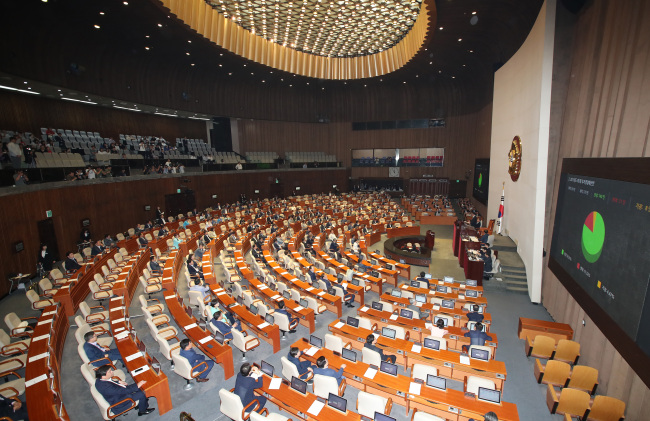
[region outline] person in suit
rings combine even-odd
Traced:
[[[344,296],[343,299],[347,307],[352,308],[354,307],[355,295],[350,293],[348,293],[347,289],[342,286],[343,285],[338,285],[343,291]],[[333,290],[333,288],[330,282],[326,277],[323,276],[319,279],[326,284],[326,289],[329,291]]]
[[[26,405],[22,401],[6,398],[0,394],[0,417],[7,417],[15,421],[22,420],[28,421],[28,414]]]
[[[286,309],[285,306],[284,301],[279,301],[277,304],[277,308],[274,312],[285,315],[288,318],[289,322],[290,333],[295,333],[299,320],[298,318],[293,318]]]
[[[301,377],[308,374],[309,372],[313,372],[314,366],[308,361],[301,361],[299,358],[302,353],[298,347],[291,347],[289,352],[287,356],[287,359],[296,366]]]
[[[74,253],[72,251],[68,251],[66,254],[66,259],[64,263],[65,268],[67,273],[68,272],[72,272],[81,269],[81,266],[74,257]]]
[[[316,362],[316,366],[313,370],[314,375],[318,374],[331,377],[334,377],[339,385],[341,384],[344,370],[347,364],[341,364],[339,371],[335,370],[328,367],[328,362],[325,356],[320,356]]]
[[[482,322],[484,318],[484,315],[480,313],[479,312],[480,307],[476,304],[472,306],[472,311],[467,313],[466,315],[469,321],[472,322]]]
[[[164,225],[164,213],[161,209],[160,206],[157,206],[156,215],[157,213],[157,222],[161,224],[162,225]]]
[[[384,355],[383,350],[375,345],[376,339],[373,334],[369,334],[366,339],[366,344],[365,342],[364,347],[372,350],[376,352],[380,355],[382,361],[386,361],[394,364],[396,360],[396,355]]]
[[[189,289],[189,291],[197,291],[202,293],[202,297],[205,301],[206,296],[208,296],[211,292],[209,287],[205,285],[202,285],[200,279],[195,279],[192,281],[192,285]]]
[[[141,232],[138,235],[138,243],[141,248],[146,248],[148,245],[148,241]]]
[[[263,386],[263,380],[261,376],[261,373],[258,367],[252,366],[248,363],[244,363],[240,368],[240,372],[237,375],[234,389],[234,393],[239,396],[244,407],[250,404],[253,400],[257,400],[259,404],[255,409],[255,412],[261,412],[265,405],[267,400],[267,398],[263,396],[255,395],[254,390]]]
[[[191,278],[196,279],[200,279],[200,281],[204,281],[204,277],[202,268],[191,258],[188,258],[187,264],[187,268]]]
[[[230,322],[223,314],[219,309],[218,311],[214,312],[211,322],[224,336],[225,338],[230,340],[234,338],[231,332],[233,328],[241,332],[241,323],[237,320],[232,325]]]
[[[110,249],[116,246],[116,242],[112,238],[110,235],[111,234],[106,234],[103,241],[103,244],[106,249]]]
[[[481,346],[485,345],[486,340],[492,340],[492,337],[482,331],[483,325],[479,322],[477,322],[474,327],[474,330],[465,333],[463,337],[469,337],[471,342],[470,341],[470,345],[462,345],[463,352],[469,352],[469,346],[473,345],[477,345]]]
[[[417,279],[418,281],[426,283],[426,288],[429,289],[430,289],[430,284],[428,279],[426,279],[425,274],[426,276],[425,272],[420,272],[419,276]]]
[[[104,252],[104,248],[101,240],[97,240],[91,250],[91,256],[94,257],[98,255],[100,255]]]
[[[307,274],[310,279],[310,283],[314,284],[313,283],[315,280],[316,282],[317,277],[316,272],[315,274],[314,266],[310,266],[307,272]]]
[[[162,276],[163,272],[163,268],[161,267],[157,257],[155,254],[152,254],[150,258],[150,266],[152,274],[158,276]]]
[[[123,363],[119,350],[101,346],[97,341],[98,336],[96,332],[90,331],[84,335],[85,344],[84,342],[83,348],[92,365],[96,367],[112,363],[112,361],[119,361]]]
[[[130,398],[138,402],[138,416],[142,416],[153,412],[156,408],[149,408],[148,404],[148,400],[144,392],[140,389],[147,381],[142,380],[136,384],[128,384],[123,381],[113,379],[114,371],[112,366],[108,365],[103,365],[96,370],[96,379],[95,386],[98,391],[111,406],[127,398]],[[119,413],[130,407],[131,403],[127,401],[114,407],[112,410],[113,413]]]
[[[54,263],[55,263],[56,259],[51,255],[47,249],[49,247],[45,244],[41,244],[41,249],[38,256],[38,263],[41,264],[44,271],[47,272],[51,271]]]
[[[207,365],[207,369],[196,378],[197,382],[207,382],[209,374],[214,365],[214,361],[208,359],[203,355],[198,353],[193,349],[194,347],[193,343],[189,339],[185,338],[180,343],[180,356],[181,356],[188,360],[189,364],[193,367],[195,367],[200,364],[201,364],[197,369],[197,371],[201,371],[204,367],[203,362]]]
[[[484,413],[483,420],[486,421],[499,421],[498,418],[497,414],[491,411],[485,414]],[[471,421],[479,421],[481,420],[476,420],[472,418],[468,420]]]

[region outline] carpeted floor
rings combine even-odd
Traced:
[[[526,295],[493,290],[486,284],[485,293],[493,322],[492,329],[500,338],[496,358],[506,363],[508,375],[504,390],[503,400],[517,404],[520,419],[525,421],[552,420],[560,417],[550,415],[545,403],[545,388],[537,384],[533,375],[533,360],[525,357],[522,340],[517,339],[518,317],[552,320],[542,306],[531,304]],[[134,299],[130,312],[133,325],[146,344],[148,351],[162,362],[163,370],[168,377],[174,408],[163,416],[159,416],[157,411],[140,419],[133,410],[121,419],[132,419],[169,421],[178,419],[182,411],[190,412],[196,421],[226,420],[219,410],[219,389],[234,387],[234,376],[227,381],[223,381],[223,370],[216,364],[207,383],[193,383],[193,390],[184,391],[185,380],[176,375],[170,368],[170,363],[161,355],[142,318],[138,300]],[[72,421],[101,420],[97,407],[80,372],[81,361],[77,353],[77,344],[74,334],[75,325],[71,318],[71,327],[66,339],[62,364],[63,401]],[[430,268],[412,267],[412,275],[424,270],[436,277],[446,275],[464,280],[463,272],[452,252],[451,242],[453,226],[421,226],[422,235],[431,228],[437,235]],[[304,336],[309,337],[308,330],[303,326],[283,340],[283,349],[274,355],[271,346],[262,341],[260,346],[245,356],[249,362],[258,362],[263,359],[273,365],[278,373],[281,369],[280,357],[287,354],[290,344]],[[22,317],[39,315],[29,309],[24,291],[18,291],[1,300],[0,314],[3,318],[8,312],[15,311]],[[317,317],[315,336],[323,337],[327,330],[327,325],[336,318],[332,313],[327,312]],[[411,414],[406,415],[403,407],[394,404],[391,415],[400,421],[411,420]],[[357,392],[353,387],[348,387],[345,393],[349,408],[355,408]],[[242,353],[233,348],[235,371],[242,364]],[[358,306],[353,309],[344,308],[343,317],[356,314]],[[462,382],[448,381],[450,387],[462,390]],[[377,298],[377,293],[367,293],[366,298],[367,303]],[[270,402],[266,405],[270,411],[277,412],[277,407]],[[383,250],[384,235],[382,241],[371,248]],[[156,407],[155,399],[150,399],[150,405]],[[216,273],[220,274],[221,269],[218,265]],[[142,291],[138,288],[136,298]]]

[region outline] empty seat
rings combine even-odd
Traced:
[[[550,337],[542,335],[538,335],[531,341],[529,337],[526,338],[525,347],[525,351],[527,356],[532,356],[538,358],[544,359],[548,359],[552,356],[555,349],[555,340]]]
[[[551,385],[547,385],[547,405],[551,413],[566,414],[576,417],[583,418],[588,409],[589,409],[590,397],[588,393],[575,389],[569,388],[565,388],[558,392]]]
[[[624,419],[625,403],[618,399],[611,397],[599,395],[595,397],[589,413],[587,417],[587,421],[619,421]]]
[[[375,411],[386,415],[390,414],[392,407],[392,398],[386,398],[362,391],[359,390],[357,400],[357,412],[361,415],[375,420]]]
[[[558,342],[553,355],[552,354],[552,359],[561,361],[566,362],[570,364],[577,364],[578,360],[580,356],[580,344],[574,341],[565,339],[558,340]]]
[[[549,360],[546,365],[542,364],[539,359],[535,359],[534,373],[538,383],[544,383],[559,387],[564,387],[566,384],[568,379],[571,374],[571,367],[567,363],[560,361]]]

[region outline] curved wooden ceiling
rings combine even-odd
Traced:
[[[159,0],[49,0],[46,4],[39,0],[2,0],[3,22],[0,43],[3,54],[0,71],[67,88],[128,101],[209,114],[248,118],[294,121],[317,121],[319,116],[326,116],[332,121],[361,121],[450,116],[473,112],[491,104],[494,69],[509,59],[523,43],[539,12],[543,0],[437,0],[435,29],[418,54],[402,68],[387,75],[355,81],[330,81],[295,75],[250,61],[208,41],[166,11]]]

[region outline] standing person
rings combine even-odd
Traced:
[[[23,154],[19,144],[18,145],[18,140],[17,136],[13,136],[10,141],[7,145],[9,157],[14,168],[15,169],[20,169],[22,165],[22,160]]]
[[[148,415],[156,409],[148,407],[148,400],[144,392],[140,389],[147,381],[142,380],[136,384],[129,385],[125,382],[114,378],[114,371],[111,365],[103,365],[97,369],[95,386],[98,391],[111,406],[127,398],[133,399],[133,401],[138,401],[138,416]],[[113,413],[120,413],[128,408],[132,403],[128,401],[116,406],[112,409]]]
[[[51,271],[54,264],[56,260],[47,250],[48,246],[45,244],[41,244],[41,250],[38,257],[38,263],[41,264],[44,271],[47,272]]]
[[[180,341],[180,356],[181,356],[188,360],[191,367],[195,367],[198,365],[197,371],[203,371],[197,378],[196,377],[197,382],[207,382],[209,374],[214,365],[214,361],[208,359],[203,355],[195,352],[193,343],[187,338]],[[204,362],[206,366],[205,372],[203,370],[204,366]],[[196,374],[192,373],[193,377]]]
[[[263,396],[255,395],[254,390],[263,387],[263,378],[261,377],[261,373],[258,367],[252,366],[248,363],[244,363],[240,368],[240,371],[237,375],[236,381],[234,389],[234,393],[240,397],[242,405],[245,407],[255,400],[259,401],[259,406],[258,404],[254,411],[260,413],[266,404],[267,398]]]

